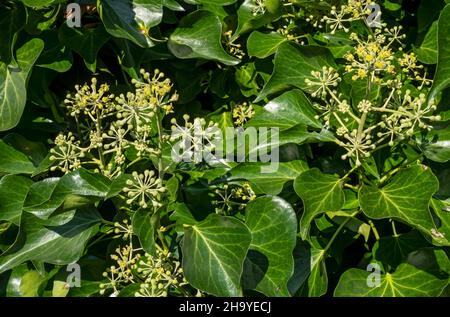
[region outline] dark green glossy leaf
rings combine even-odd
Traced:
[[[428,31],[420,47],[415,50],[419,61],[426,64],[436,64],[438,61],[438,23],[434,22]]]
[[[36,168],[28,157],[23,153],[17,150],[13,147],[9,145],[2,140],[0,140],[0,174],[32,174]]]
[[[101,218],[97,211],[92,209],[83,209],[76,211],[70,211],[60,214],[48,220],[43,220],[29,213],[23,213],[21,220],[20,231],[15,243],[0,257],[0,272],[6,271],[26,261],[33,260],[42,261],[48,263],[60,265],[69,264],[77,261],[84,251],[85,246],[88,239],[97,232],[99,223]]]
[[[25,200],[29,190],[33,183],[30,179],[22,176],[12,175],[8,175],[1,178],[0,183],[0,220],[12,222],[18,225],[20,222],[20,218]]]
[[[436,276],[434,270],[430,271],[424,270],[408,263],[404,263],[399,265],[394,273],[380,274],[380,285],[368,283],[369,280],[373,282],[372,278],[374,273],[367,271],[352,268],[345,272],[341,277],[333,295],[340,297],[346,297],[350,296],[355,297],[426,297],[438,296],[448,284],[448,272],[446,277]],[[448,258],[443,250],[437,250],[433,255],[434,259],[429,257],[427,262],[436,261],[441,257],[444,262]]]
[[[251,242],[251,234],[249,230],[243,223],[236,219],[212,214],[205,220],[197,224],[185,228],[185,234],[182,247],[183,255],[183,268],[185,276],[191,285],[210,294],[218,296],[237,296],[242,295],[240,283],[244,260]]]
[[[265,171],[263,169],[269,169],[271,165],[268,163],[242,163],[235,167],[230,172],[231,175],[230,180],[239,179],[245,179],[250,181],[254,190],[258,192],[273,195],[279,194],[282,190],[285,183],[289,181],[293,181],[300,174],[308,169],[308,165],[305,161],[297,160],[298,161],[284,162],[280,162],[273,172]]]
[[[274,70],[269,80],[256,100],[261,100],[269,95],[286,89],[292,87],[296,87],[308,92],[314,92],[305,83],[305,79],[313,79],[311,72],[321,70],[323,66],[332,67],[336,65],[331,54],[327,49],[315,46],[300,46],[290,43],[284,43],[279,46],[275,55],[274,64]]]
[[[297,194],[302,198],[304,205],[304,212],[300,221],[300,234],[303,240],[307,238],[311,222],[319,214],[330,211],[337,211],[341,209],[345,202],[345,197],[343,189],[343,182],[339,177],[332,175],[322,173],[319,169],[315,168],[301,174],[296,179],[294,183],[294,188]]]
[[[102,25],[92,29],[84,29],[68,27],[67,24],[63,24],[59,31],[59,37],[62,42],[73,50],[83,58],[86,65],[91,72],[95,72],[96,68],[98,52],[105,43],[109,40],[109,36]]]
[[[225,52],[221,44],[222,26],[220,19],[212,13],[207,11],[200,10],[192,13],[184,17],[180,22],[176,30],[171,35],[168,44],[170,50],[176,57],[184,59],[193,58],[201,58],[218,61],[228,65],[235,65],[239,63],[239,59],[229,55]]]
[[[282,130],[290,128],[300,124],[302,125],[321,129],[322,125],[319,120],[315,118],[316,113],[312,107],[311,103],[302,91],[296,89],[285,93],[282,95],[272,100],[264,106],[264,110],[256,114],[254,118],[246,126],[263,127],[278,127]]]
[[[293,295],[297,294],[298,295],[313,297],[318,297],[323,295],[327,292],[328,284],[328,277],[325,262],[325,251],[321,248],[314,246],[312,247],[306,242],[300,240],[294,250],[295,268],[294,273],[288,284],[290,294]]]
[[[437,242],[446,243],[446,238],[439,238],[431,233],[437,229],[429,210],[429,206],[432,195],[438,190],[439,183],[429,167],[417,165],[402,170],[393,176],[388,183],[381,187],[363,185],[359,192],[359,199],[362,210],[368,216],[375,219],[392,218],[396,218],[409,224],[427,234],[432,236]]]
[[[429,100],[433,100],[438,94],[450,85],[450,38],[448,35],[450,32],[450,3],[441,11],[440,17],[438,23],[438,61],[437,68],[432,87],[428,97]]]
[[[28,42],[16,51],[18,67],[10,66],[4,63],[0,62],[0,131],[9,130],[17,125],[22,115],[25,106],[27,93],[26,90],[28,77],[32,67],[43,49],[44,44],[42,40],[35,38]]]
[[[97,4],[101,19],[106,29],[112,36],[127,39],[142,47],[147,48],[154,46],[154,42],[151,37],[151,32],[150,28],[156,26],[161,22],[163,11],[163,1],[159,0],[98,0]]]
[[[33,184],[28,195],[24,205],[24,210],[40,218],[46,219],[56,210],[61,207],[62,209],[67,210],[87,205],[106,197],[110,189],[110,180],[99,174],[89,172],[83,169],[79,169],[60,178],[48,178]]]
[[[294,263],[292,253],[296,244],[297,222],[295,213],[289,203],[279,197],[273,196],[267,196],[258,198],[247,206],[246,211],[245,221],[252,234],[252,240],[246,260],[244,264],[243,283],[244,288],[257,290],[267,296],[289,296],[287,285],[289,279],[293,273]]]
[[[140,242],[143,249],[148,253],[154,255],[156,254],[155,237],[155,230],[154,223],[156,221],[151,219],[157,217],[152,215],[148,210],[140,209],[134,213],[132,220],[133,233],[138,236]]]
[[[260,58],[265,58],[275,53],[278,47],[283,43],[287,41],[285,37],[278,33],[274,32],[265,34],[258,31],[253,31],[250,35],[247,41],[247,47],[249,56],[254,56]]]

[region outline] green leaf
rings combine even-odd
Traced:
[[[311,72],[321,70],[323,66],[332,67],[336,67],[331,53],[325,48],[314,46],[298,46],[289,42],[284,43],[279,46],[275,55],[273,73],[261,92],[256,101],[261,100],[271,94],[293,87],[299,88],[312,94],[313,90],[305,84],[305,79],[313,79]]]
[[[18,67],[8,66],[7,64],[0,62],[0,131],[9,130],[17,125],[22,115],[25,106],[27,93],[26,90],[29,74],[33,65],[42,51],[44,46],[44,44],[42,40],[35,38],[29,41],[16,51]]]
[[[20,217],[22,213],[23,205],[29,190],[33,183],[34,182],[24,176],[8,175],[3,177],[0,181],[0,220],[12,222],[17,225],[20,223]]]
[[[182,249],[183,255],[183,269],[186,278],[191,285],[208,293],[217,296],[242,296],[242,291],[240,285],[240,281],[243,268],[243,263],[251,242],[251,234],[249,230],[243,223],[236,219],[228,217],[224,217],[214,214],[212,214],[203,221],[199,223],[185,228],[185,232]]]
[[[7,144],[2,140],[0,140],[0,174],[4,173],[7,174],[32,174],[36,168],[28,157],[23,153],[17,150],[13,147]]]
[[[38,293],[41,286],[46,280],[46,278],[38,273],[37,271],[29,269],[26,264],[15,267],[12,271],[11,275],[8,281],[7,290],[7,297],[35,297],[39,295]]]
[[[437,94],[441,92],[450,85],[450,37],[447,35],[450,34],[450,4],[448,4],[441,12],[438,22],[438,59],[437,68],[433,82],[433,85],[428,96],[428,100],[432,101],[436,98]]]
[[[328,284],[328,277],[325,262],[326,251],[316,246],[311,246],[306,242],[302,241],[298,241],[297,245],[294,250],[295,268],[294,273],[288,284],[290,294],[294,296],[295,294],[311,297],[318,297],[323,295],[327,292]]]
[[[70,211],[59,214],[47,220],[43,220],[31,214],[27,213],[22,213],[21,224],[19,234],[15,242],[0,258],[0,273],[8,270],[26,261],[33,260],[41,261],[57,265],[63,265],[72,263],[78,260],[84,251],[86,243],[90,237],[97,232],[99,223],[101,218],[97,211],[92,209],[82,209],[75,211]]]
[[[386,185],[380,187],[365,185],[362,186],[359,192],[359,197],[360,205],[364,213],[369,217],[374,219],[395,218],[405,222],[429,235],[437,229],[434,223],[429,210],[429,206],[432,195],[437,192],[439,184],[437,179],[432,172],[430,168],[422,165],[417,165],[402,170],[395,174]],[[431,235],[438,241],[444,241],[444,238],[440,239]]]
[[[39,142],[35,142],[27,140],[27,139],[19,134],[15,133],[11,133],[6,135],[3,139],[6,143],[27,156],[32,162],[34,166],[38,166],[44,160],[48,153],[48,149],[43,143]]]
[[[41,37],[45,44],[44,49],[42,53],[36,62],[37,66],[50,69],[61,73],[66,72],[72,67],[73,61],[73,57],[70,48],[65,46],[58,38],[58,32],[55,30],[50,30],[43,33]]]
[[[333,142],[335,138],[332,132],[326,129],[323,129],[319,132],[312,132],[308,131],[304,125],[298,125],[286,130],[280,131],[278,138],[274,137],[270,134],[271,129],[267,129],[267,131],[260,131],[258,138],[258,144],[256,144],[249,149],[249,155],[257,153],[263,151],[262,153],[266,153],[267,149],[274,149],[283,145],[290,144],[290,143],[297,144],[311,143],[326,142]]]
[[[238,25],[235,32],[234,38],[240,35],[250,31],[267,25],[273,21],[277,20],[281,15],[281,10],[272,11],[266,10],[265,14],[254,14],[255,10],[255,2],[252,0],[245,0],[241,5],[237,11],[238,21]]]
[[[418,231],[414,230],[413,231],[406,233],[396,235],[392,236],[382,237],[377,241],[373,247],[373,254],[375,259],[389,265],[394,268],[398,266],[406,257],[409,253],[413,251],[424,247],[429,245],[422,235]]]
[[[450,126],[445,129],[437,130],[433,130],[428,133],[426,139],[422,140],[418,139],[417,141],[422,150],[426,157],[436,162],[443,163],[450,161]]]
[[[252,240],[248,254],[244,265],[243,284],[244,288],[257,290],[267,296],[289,296],[287,285],[288,281],[293,273],[294,263],[292,253],[296,244],[297,222],[296,215],[290,204],[278,197],[274,196],[259,197],[248,205],[245,212],[245,221],[252,234]]]
[[[152,255],[156,255],[155,236],[155,229],[154,224],[156,215],[152,215],[148,210],[140,209],[135,212],[132,218],[132,223],[133,233],[138,236],[141,245],[144,251]]]
[[[306,126],[322,129],[322,124],[315,117],[316,113],[313,108],[310,101],[301,90],[296,89],[287,92],[274,99],[264,106],[263,111],[257,113],[247,125],[248,126],[261,127],[278,127],[282,130],[288,129],[300,124]]]
[[[413,265],[406,263],[401,263],[394,273],[380,274],[380,283],[378,286],[367,282],[369,281],[374,282],[373,278],[375,273],[353,268],[348,270],[341,275],[339,282],[334,292],[334,296],[341,297],[434,297],[440,295],[449,282],[448,277],[444,277],[440,275],[436,276],[435,270],[423,270]],[[444,258],[448,259],[443,250],[437,250],[432,257],[428,257],[426,262],[436,262],[437,258]]]
[[[324,174],[316,167],[301,174],[295,179],[294,188],[297,194],[302,198],[304,205],[304,211],[300,221],[300,234],[303,240],[307,238],[311,222],[315,217],[322,213],[332,211],[337,211],[341,209],[345,202],[345,196],[342,188],[343,184],[341,179],[339,177],[332,175]]]
[[[0,43],[3,43],[0,46],[0,63],[2,62],[6,64],[14,63],[13,49],[16,42],[18,32],[24,27],[24,21],[26,21],[26,13],[22,5],[15,5],[9,10],[3,7],[0,13],[0,30],[2,30],[0,33]]]
[[[436,20],[432,25],[428,31],[420,47],[415,49],[416,54],[419,61],[425,64],[436,64],[438,61],[438,23]]]
[[[64,281],[59,281],[55,280],[53,283],[52,293],[52,297],[66,297],[69,292],[70,288],[66,282]]]
[[[90,204],[106,197],[110,190],[110,181],[105,177],[96,173],[91,173],[83,169],[78,169],[59,178],[50,178],[34,183],[31,187],[24,205],[24,210],[40,218],[45,219],[49,217],[54,211],[61,207],[64,210],[69,210]]]
[[[59,31],[59,35],[60,39],[65,45],[69,47],[82,57],[88,69],[92,72],[96,72],[97,56],[98,52],[105,43],[109,40],[109,36],[104,27],[101,25],[95,28],[78,28],[68,27],[67,24],[63,24]]]
[[[242,163],[235,167],[230,172],[230,180],[243,179],[250,181],[254,190],[258,192],[273,195],[279,194],[282,190],[285,183],[289,181],[293,181],[300,174],[308,169],[307,162],[300,160],[288,162],[280,162],[275,172],[263,172],[264,168],[269,169],[270,163],[262,163],[258,162],[252,163]]]
[[[225,52],[221,44],[222,26],[220,19],[212,13],[207,11],[198,10],[182,18],[177,28],[170,36],[168,46],[171,52],[177,57],[182,59],[197,58],[202,58],[217,61],[229,65],[235,65],[241,62],[239,59],[229,55]]]
[[[282,35],[276,32],[266,33],[262,33],[258,31],[254,31],[249,35],[247,42],[247,47],[249,56],[254,56],[262,59],[267,57],[275,53],[278,47],[283,43],[288,40]]]
[[[156,26],[161,22],[163,13],[163,2],[159,0],[98,0],[97,5],[102,21],[108,33],[115,37],[127,39],[142,47],[147,48],[154,46],[154,43],[150,36],[150,28]],[[148,30],[149,32],[147,33],[142,30]]]
[[[50,6],[50,5],[55,3],[64,2],[63,0],[19,0],[27,6],[29,7],[40,8]]]

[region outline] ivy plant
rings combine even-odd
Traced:
[[[450,1],[288,0],[73,0],[24,0],[0,2],[0,247],[0,296],[82,297],[87,296],[133,297],[248,296],[288,297],[349,296],[449,296],[450,263]],[[247,144],[241,131],[256,131]],[[210,160],[212,152],[224,154],[227,159]]]

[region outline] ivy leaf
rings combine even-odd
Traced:
[[[292,296],[297,295],[302,295],[312,297],[318,297],[323,295],[327,292],[328,284],[328,277],[325,262],[325,256],[326,252],[318,246],[311,246],[306,242],[299,240],[294,250],[295,268],[294,273],[288,284],[289,291]]]
[[[155,237],[154,236],[155,233],[154,220],[151,219],[155,217],[154,215],[152,218],[152,214],[148,210],[140,209],[135,212],[132,218],[132,223],[133,233],[137,235],[144,251],[152,255],[156,255]]]
[[[29,7],[38,8],[46,7],[54,3],[63,2],[63,0],[19,0],[27,6]]]
[[[41,261],[52,264],[59,265],[69,264],[78,260],[84,251],[86,243],[91,236],[97,232],[99,223],[101,218],[96,210],[88,209],[82,209],[75,211],[70,211],[56,215],[50,219],[43,220],[31,214],[27,213],[22,214],[20,229],[18,236],[15,242],[0,258],[0,273],[8,270],[26,261],[32,260]]]
[[[333,133],[326,129],[323,129],[319,132],[312,132],[308,131],[306,126],[300,124],[288,129],[279,132],[278,138],[271,135],[271,129],[267,129],[267,131],[259,131],[259,135],[258,144],[256,144],[249,149],[249,155],[261,153],[267,153],[267,149],[274,149],[283,145],[290,144],[290,143],[295,144],[313,143],[324,142],[333,142],[335,139]]]
[[[263,111],[257,113],[247,125],[247,126],[260,127],[278,127],[282,130],[294,127],[299,124],[316,128],[321,129],[323,125],[315,117],[316,113],[313,108],[310,101],[301,90],[296,89],[287,92],[274,99],[264,106]]]
[[[43,32],[41,36],[45,44],[43,50],[36,63],[37,66],[50,69],[61,73],[66,72],[72,67],[73,61],[73,56],[70,48],[61,43],[58,37],[58,32],[55,30],[48,30]]]
[[[236,29],[234,37],[236,37],[240,35],[255,29],[259,28],[268,24],[273,21],[277,20],[281,15],[281,10],[266,10],[266,12],[254,15],[256,7],[254,0],[245,0],[241,5],[237,11],[238,21],[238,25]],[[276,1],[265,1],[264,5],[268,8],[269,7],[265,5],[269,2],[276,3],[274,2],[280,3]]]
[[[182,59],[197,58],[201,58],[218,61],[227,65],[235,65],[241,62],[239,59],[229,55],[225,52],[221,44],[222,26],[220,19],[215,15],[208,11],[198,10],[184,17],[180,22],[176,30],[170,36],[168,46],[171,52],[177,57]]]
[[[275,172],[262,172],[264,168],[269,168],[270,164],[257,162],[253,163],[242,163],[235,167],[230,172],[230,180],[245,179],[251,182],[253,188],[256,192],[274,195],[279,194],[282,190],[285,183],[289,181],[293,181],[300,174],[308,169],[307,162],[300,160],[288,162],[280,162]]]
[[[153,47],[154,43],[149,34],[150,28],[156,26],[161,22],[163,13],[163,2],[159,0],[98,0],[97,5],[102,21],[108,33],[115,37],[127,39],[140,46],[146,48]]]
[[[408,263],[401,263],[394,273],[380,274],[380,285],[371,287],[368,281],[375,282],[374,273],[363,270],[352,268],[343,273],[335,290],[334,296],[341,297],[434,297],[439,296],[448,284],[448,273],[444,276],[436,274],[435,270],[424,270]],[[428,257],[426,262],[435,264],[438,260],[448,262],[448,258],[443,250],[438,250],[434,252],[432,257]]]
[[[436,73],[433,81],[433,85],[429,93],[428,98],[431,101],[436,98],[437,94],[442,91],[450,85],[450,37],[447,35],[450,34],[450,4],[447,4],[441,12],[438,22],[438,60]]]
[[[425,64],[436,64],[438,60],[438,45],[437,41],[438,37],[438,24],[436,20],[430,28],[427,33],[420,47],[415,49],[417,55],[417,59],[421,62]]]
[[[13,147],[9,145],[2,140],[0,140],[0,173],[13,174],[31,174],[35,171],[35,167],[29,158],[23,153],[17,150]]]
[[[294,189],[298,195],[302,198],[304,205],[304,211],[300,221],[300,234],[303,240],[307,238],[311,222],[315,217],[322,213],[332,211],[337,211],[341,209],[345,202],[345,195],[342,187],[343,183],[339,177],[333,175],[323,174],[318,168],[314,168],[299,175],[294,182]]]
[[[374,219],[395,218],[405,222],[418,229],[430,235],[436,228],[429,210],[429,206],[432,195],[438,190],[439,182],[430,169],[421,165],[417,165],[402,170],[392,177],[389,183],[381,187],[363,185],[359,192],[359,199],[360,205],[364,213],[369,217]],[[438,238],[433,236],[437,241],[444,240]]]
[[[406,257],[409,253],[415,250],[425,247],[429,244],[419,232],[415,230],[407,233],[405,233],[392,236],[382,237],[377,241],[373,247],[373,254],[375,259],[389,265],[394,268],[398,266]]]
[[[40,218],[44,219],[48,218],[51,214],[61,206],[65,211],[87,205],[106,197],[110,189],[110,181],[105,177],[96,173],[91,173],[83,169],[77,169],[77,170],[67,174],[60,178],[48,178],[35,183],[31,187],[24,205],[24,210]]]
[[[205,220],[194,225],[185,227],[183,244],[182,248],[183,256],[183,268],[185,276],[191,285],[208,293],[217,296],[242,296],[242,291],[240,285],[240,281],[243,268],[243,263],[251,242],[251,234],[249,230],[243,223],[236,219],[228,217],[223,217],[216,214],[210,214]]]
[[[296,87],[310,93],[314,91],[305,84],[305,79],[315,80],[310,73],[313,71],[320,71],[325,66],[330,67],[335,67],[335,63],[331,54],[326,48],[315,46],[298,46],[288,42],[280,45],[277,50],[274,61],[274,68],[273,73],[256,100],[259,101],[269,95],[286,89],[292,87]]]
[[[435,130],[430,131],[427,135],[427,139],[423,141],[419,139],[417,141],[426,157],[436,162],[443,163],[450,161],[450,126],[445,129]]]
[[[261,59],[265,58],[275,53],[278,47],[283,43],[288,40],[282,35],[276,32],[267,33],[263,33],[258,31],[254,31],[249,35],[247,42],[247,47],[249,56],[254,56]]]
[[[27,93],[26,88],[29,74],[33,65],[42,51],[44,46],[43,40],[33,38],[16,51],[18,67],[14,67],[10,65],[0,62],[0,131],[9,130],[17,125],[22,115],[25,106]]]
[[[24,264],[14,268],[8,281],[7,288],[7,297],[34,297],[38,296],[38,291],[41,286],[47,279],[34,270],[30,270],[26,264]]]
[[[17,225],[20,223],[20,217],[22,212],[23,206],[25,200],[29,190],[33,183],[33,181],[28,178],[22,176],[12,175],[8,175],[3,177],[0,181],[0,220],[12,222]]]
[[[59,37],[62,42],[73,50],[82,57],[87,68],[92,72],[96,72],[97,56],[98,52],[105,43],[109,40],[109,36],[104,27],[101,25],[95,28],[78,28],[68,27],[67,24],[63,24],[60,28],[59,33]]]
[[[22,29],[24,25],[23,21],[27,20],[26,19],[26,13],[22,5],[15,5],[9,10],[3,7],[0,13],[0,28],[3,32],[0,32],[0,43],[3,43],[0,46],[0,63],[2,62],[6,64],[14,64],[13,48],[16,42],[18,32]]]
[[[267,196],[258,198],[249,204],[246,209],[245,216],[245,221],[252,234],[252,240],[248,254],[244,265],[243,284],[245,288],[257,290],[267,296],[289,296],[287,284],[293,272],[294,264],[292,253],[296,244],[297,222],[296,215],[290,204],[278,197],[274,196]]]

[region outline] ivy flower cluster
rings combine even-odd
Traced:
[[[65,104],[69,115],[74,118],[75,132],[59,135],[55,140],[55,146],[51,151],[52,170],[58,169],[65,173],[69,172],[82,166],[87,166],[104,175],[113,178],[123,173],[128,151],[136,152],[137,158],[160,154],[160,142],[154,140],[152,136],[157,135],[162,138],[161,128],[160,126],[162,118],[173,111],[173,104],[178,98],[177,93],[172,93],[172,82],[161,72],[156,69],[153,75],[143,70],[141,71],[142,81],[133,80],[135,91],[116,96],[110,92],[110,87],[106,83],[98,86],[97,79],[93,78],[90,84],[75,87],[76,93],[68,94],[65,100]]]
[[[183,296],[187,294],[183,288],[187,283],[180,262],[173,258],[170,252],[157,248],[155,256],[145,252],[140,249],[132,249],[132,246],[128,245],[125,247],[117,248],[115,254],[111,255],[111,259],[117,263],[109,267],[103,274],[106,281],[99,286],[101,296],[107,292],[116,297],[124,287],[131,284],[139,284],[139,290],[135,292],[134,297],[166,297],[170,294],[179,295]]]
[[[135,170],[132,174],[132,179],[127,180],[126,183],[127,186],[123,188],[123,192],[127,194],[128,199],[127,199],[126,203],[130,205],[136,204],[140,207],[144,208],[148,208],[150,204],[155,210],[161,206],[162,195],[166,190],[162,183],[161,179],[157,177],[154,171],[145,170],[143,174],[138,174]]]
[[[319,101],[314,104],[319,113],[316,118],[322,118],[327,129],[334,129],[337,137],[336,143],[346,150],[341,159],[352,159],[357,166],[361,165],[364,159],[371,156],[373,152],[384,146],[394,146],[397,142],[409,138],[421,130],[431,130],[431,122],[441,120],[440,116],[433,115],[436,109],[435,105],[427,102],[426,94],[420,91],[426,86],[430,86],[431,80],[426,79],[426,75],[420,76],[423,66],[419,64],[414,53],[403,53],[401,27],[376,29],[373,34],[364,39],[353,32],[349,37],[356,43],[355,49],[344,56],[347,63],[344,67],[345,73],[351,75],[350,79],[357,82],[365,87],[365,96],[356,100],[340,92],[340,83],[347,77],[341,76],[339,69],[324,66],[320,71],[313,71],[310,78],[306,79],[305,83],[312,97]],[[350,0],[349,4],[353,3],[351,17],[358,17],[361,7]],[[420,80],[420,87],[408,89],[403,87],[405,82],[415,82]],[[349,13],[347,6],[340,11]],[[374,89],[378,90],[380,94],[371,94]],[[395,49],[395,42],[399,45],[400,49]]]
[[[210,121],[207,123],[204,118],[194,118],[193,122],[190,122],[190,116],[186,114],[183,116],[184,124],[180,125],[174,117],[171,121],[172,126],[171,127],[172,133],[170,139],[171,142],[176,142],[173,148],[180,161],[189,162],[196,164],[200,163],[209,158],[207,156],[215,150],[217,142],[216,138],[219,134],[220,130],[217,123]]]
[[[216,200],[212,200],[212,204],[216,206],[215,210],[217,214],[226,215],[231,215],[235,209],[240,210],[245,209],[246,205],[253,200],[256,199],[256,195],[249,183],[245,183],[241,185],[239,184],[225,184],[221,187],[216,188],[214,192],[216,196]]]
[[[232,115],[234,122],[235,126],[242,126],[248,121],[255,116],[255,111],[252,105],[245,102],[244,103],[240,103],[234,106],[232,111]]]
[[[338,30],[344,30],[345,32],[349,32],[349,23],[367,18],[371,13],[369,6],[375,2],[368,0],[348,0],[347,4],[341,5],[338,9],[336,6],[332,6],[329,15],[322,16],[321,22],[326,24],[330,29],[330,33],[333,34]]]

